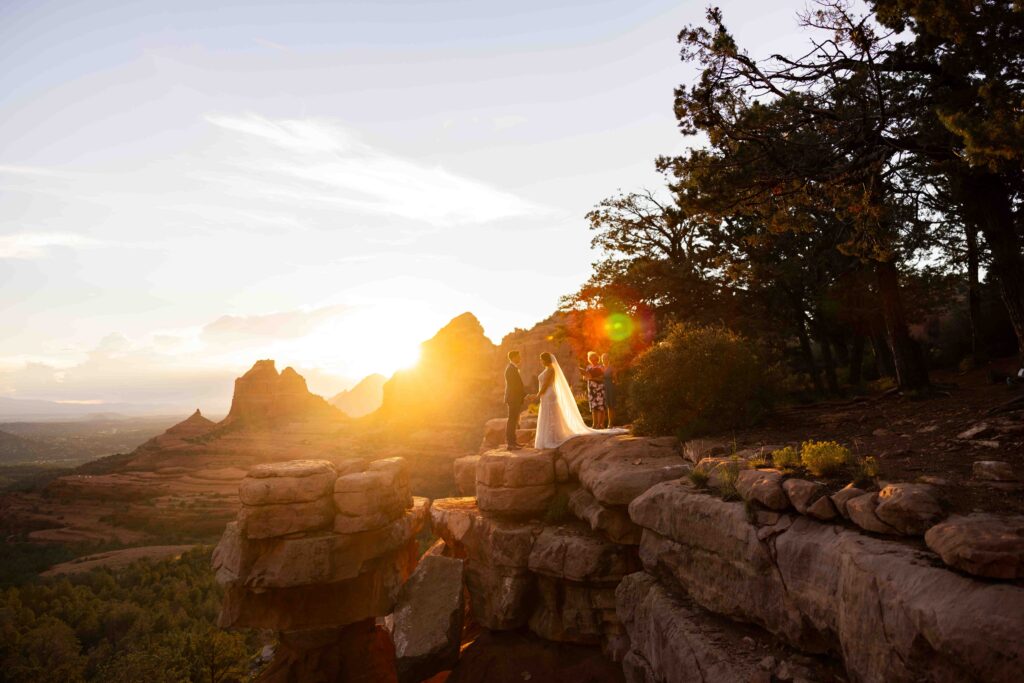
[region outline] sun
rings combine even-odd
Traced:
[[[430,328],[435,322],[421,322],[422,315],[399,313],[399,308],[376,306],[357,309],[318,328],[297,342],[297,351],[303,365],[311,366],[339,376],[357,379],[376,373],[389,376],[398,370],[414,366],[419,360],[421,342],[431,335],[421,330]]]

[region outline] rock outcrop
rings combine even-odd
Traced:
[[[434,554],[423,557],[417,568],[399,593],[393,617],[394,627],[392,634],[395,648],[398,679],[400,683],[417,683],[445,670],[450,670],[458,661],[462,634],[464,605],[463,572],[463,561]]]
[[[391,613],[401,588],[418,561],[415,537],[428,518],[429,500],[409,497],[404,464],[399,458],[372,462],[366,471],[339,475],[328,461],[305,461],[263,465],[253,469],[241,485],[243,504],[238,520],[229,524],[214,553],[213,564],[225,592],[219,622],[222,627],[270,629],[279,632],[282,645],[269,669],[267,680],[306,680],[303,673],[315,669],[316,662],[327,661],[337,671],[372,672],[384,680],[394,677],[394,657],[373,625],[374,619]],[[390,661],[390,672],[360,666],[337,655],[340,651],[358,655],[362,647],[384,654],[380,662]],[[370,479],[384,485],[371,489],[373,497],[367,498],[365,488],[337,484],[355,477]],[[356,510],[360,518],[373,517],[373,524],[350,525],[351,511]],[[360,647],[354,647],[350,631],[359,634]],[[360,680],[355,676],[335,680]]]
[[[350,389],[340,392],[327,401],[349,417],[356,418],[372,413],[380,407],[383,401],[383,387],[388,378],[380,374],[371,374],[363,379]]]
[[[236,379],[231,407],[228,416],[218,426],[270,427],[295,421],[318,420],[342,420],[344,415],[320,397],[309,392],[305,379],[289,366],[278,374],[273,360],[259,360],[244,375]]]
[[[1014,681],[1024,660],[1024,645],[1018,635],[1024,623],[1024,588],[975,581],[938,566],[920,551],[906,545],[790,514],[762,513],[752,522],[741,504],[723,501],[680,481],[656,485],[629,505],[632,519],[644,528],[639,554],[646,572],[666,587],[683,592],[703,608],[731,618],[756,624],[804,651],[840,654],[849,675],[856,681],[980,680]],[[667,671],[655,671],[662,679],[669,679]]]
[[[1000,579],[1024,579],[1024,518],[1018,516],[1002,517],[990,514],[977,513],[965,516],[955,516],[929,529],[925,535],[925,540],[929,548],[939,554],[945,563],[967,573],[979,576]]]
[[[644,439],[601,435],[574,439],[555,450],[492,451],[460,460],[454,470],[461,483],[472,467],[476,497],[436,500],[431,509],[433,529],[445,542],[446,552],[465,561],[466,583],[473,619],[485,628],[502,631],[526,628],[548,641],[601,646],[615,660],[623,655],[626,639],[615,609],[615,588],[623,577],[639,568],[636,544],[640,541],[639,527],[630,520],[625,506],[652,484],[679,476],[686,470],[675,439]],[[552,520],[551,514],[557,508],[571,517]]]

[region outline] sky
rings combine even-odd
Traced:
[[[224,412],[230,400],[231,381],[261,357],[298,368],[315,392],[330,395],[375,371],[387,374],[414,361],[418,344],[459,313],[473,311],[492,340],[545,318],[587,278],[594,259],[585,213],[615,191],[660,187],[653,160],[694,143],[679,135],[672,112],[672,89],[696,72],[679,61],[676,35],[683,26],[703,20],[704,2],[629,1],[341,0],[310,2],[3,0],[0,4],[0,397],[101,405],[114,402]],[[803,1],[720,0],[728,25],[753,55],[793,51],[807,42],[795,19]]]

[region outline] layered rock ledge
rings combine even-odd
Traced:
[[[644,529],[639,553],[646,572],[666,587],[683,592],[711,612],[758,625],[804,651],[841,656],[848,674],[856,681],[889,681],[952,680],[1017,681],[1024,659],[1024,642],[1019,638],[1024,621],[1024,589],[1014,585],[988,583],[961,576],[937,564],[935,556],[898,542],[867,536],[856,531],[788,514],[761,512],[750,518],[742,503],[728,502],[700,492],[687,482],[676,481],[657,484],[630,504],[630,517]],[[656,669],[657,662],[646,661],[660,680],[686,680]]]

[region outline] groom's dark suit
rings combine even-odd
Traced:
[[[504,401],[507,407],[508,413],[506,428],[506,442],[509,447],[517,446],[516,435],[523,404],[526,395],[523,383],[518,367],[510,362],[505,371],[505,384]]]

